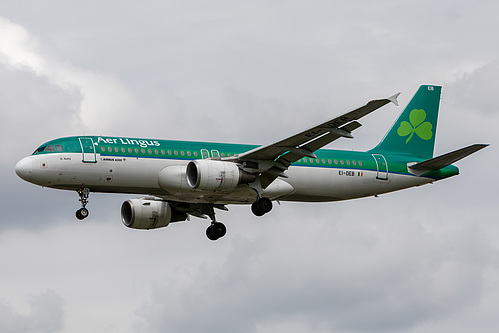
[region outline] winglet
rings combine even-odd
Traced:
[[[389,101],[393,103],[397,106],[399,105],[398,102],[398,100],[397,99],[400,94],[401,93],[398,93],[388,98]]]

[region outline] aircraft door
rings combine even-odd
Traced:
[[[372,155],[375,160],[377,167],[377,174],[376,179],[385,180],[389,179],[388,178],[388,168],[387,163],[385,157],[381,154],[372,154]]]
[[[97,162],[96,157],[95,146],[92,138],[79,138],[80,143],[82,150],[82,162],[87,163],[95,163]]]
[[[209,152],[207,149],[201,149],[201,155],[203,159],[206,159],[210,157]]]

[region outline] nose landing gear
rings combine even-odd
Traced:
[[[80,189],[76,191],[80,198],[79,200],[81,203],[82,208],[78,209],[75,214],[78,219],[81,220],[86,219],[84,218],[88,217],[89,213],[88,209],[86,209],[86,205],[88,204],[88,199],[90,191],[90,189],[88,188],[80,188]]]

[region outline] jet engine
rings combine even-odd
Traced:
[[[240,184],[250,183],[255,180],[255,176],[240,169],[237,164],[230,162],[211,160],[195,160],[188,163],[186,170],[186,176],[187,182],[190,188],[194,189],[212,191],[229,191],[235,189]]]
[[[174,208],[167,202],[151,199],[143,198],[141,199],[131,199],[124,202],[121,208],[121,216],[123,224],[129,228],[140,229],[152,229],[166,227],[170,222],[183,221],[187,220],[187,213],[179,211]]]

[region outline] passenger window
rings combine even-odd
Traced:
[[[60,145],[55,145],[56,151],[61,152],[63,151],[63,147]]]

